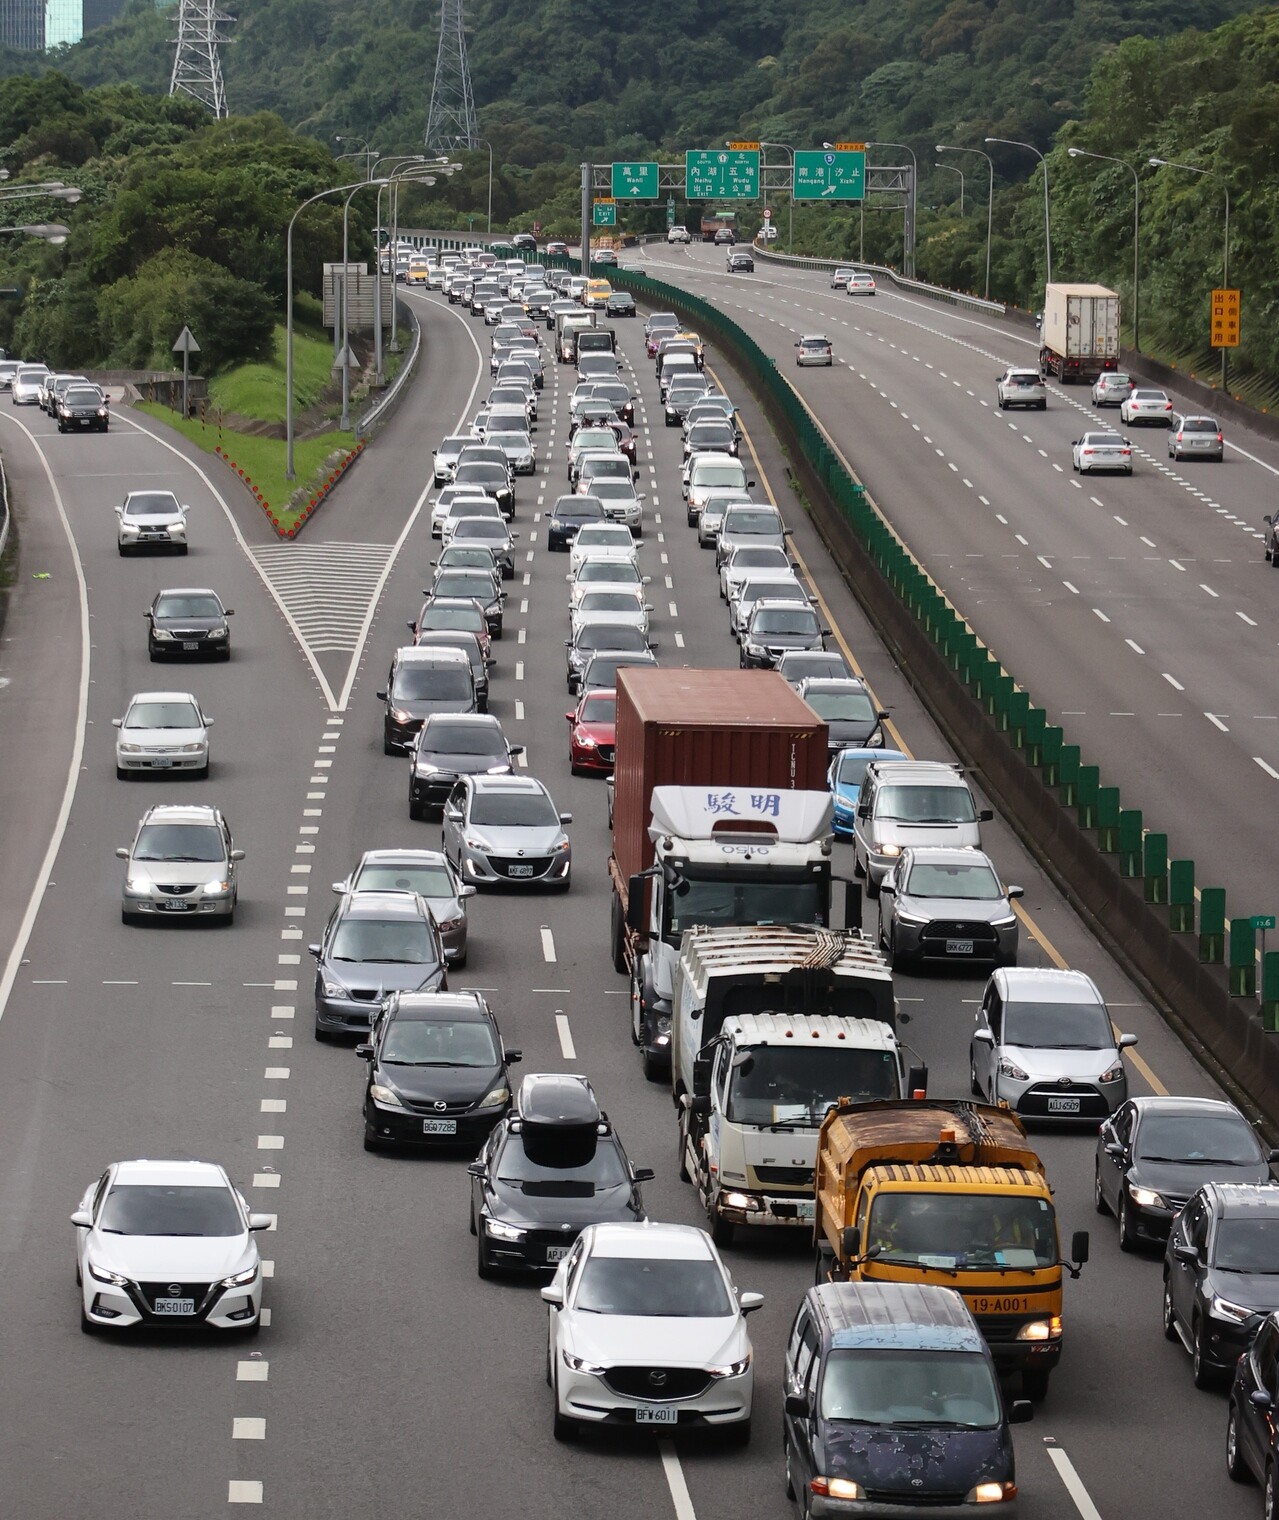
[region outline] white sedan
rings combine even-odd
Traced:
[[[849,279],[846,287],[848,295],[853,296],[875,295],[878,290],[873,276],[865,272],[854,272]]]
[[[116,775],[119,780],[141,772],[180,770],[193,772],[201,778],[207,777],[209,766],[209,726],[214,720],[203,713],[196,698],[191,693],[162,691],[137,693],[131,698],[123,717],[111,720],[116,730]]]
[[[1087,432],[1080,438],[1072,441],[1072,470],[1081,474],[1102,470],[1117,470],[1131,475],[1133,470],[1131,446],[1127,440],[1113,432]]]
[[[619,523],[586,523],[578,532],[570,548],[569,571],[574,574],[583,560],[590,558],[605,558],[618,556],[638,561],[638,547],[630,529]]]
[[[76,1280],[82,1294],[81,1325],[85,1333],[143,1325],[210,1326],[223,1330],[256,1331],[261,1321],[262,1265],[254,1233],[271,1228],[273,1215],[251,1213],[221,1165],[197,1161],[136,1160],[114,1163],[86,1190],[71,1220],[76,1229]]]
[[[118,519],[117,547],[121,556],[148,548],[162,549],[169,548],[184,556],[188,551],[187,532],[187,506],[179,503],[173,493],[166,491],[136,491],[128,493],[123,503],[115,508]]]
[[[692,1226],[647,1222],[588,1226],[541,1293],[548,1306],[547,1376],[554,1398],[553,1433],[561,1441],[574,1439],[587,1424],[674,1430],[725,1427],[739,1443],[749,1441],[753,1391],[752,1349],[744,1318],[764,1303],[760,1293],[737,1293],[707,1233]]]
[[[830,289],[846,289],[849,281],[855,272],[850,268],[841,266],[835,269],[832,273],[830,281]]]
[[[1147,388],[1135,388],[1120,403],[1120,417],[1123,424],[1128,425],[1145,424],[1172,427],[1174,413],[1172,400],[1164,391]]]

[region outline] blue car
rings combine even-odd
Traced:
[[[885,748],[848,747],[839,751],[832,760],[827,779],[832,796],[834,812],[834,831],[836,836],[852,838],[855,814],[860,786],[868,764],[872,761],[905,760],[910,758],[901,752]]]

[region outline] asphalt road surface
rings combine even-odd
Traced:
[[[84,567],[90,662],[84,702],[33,760],[58,796],[76,765],[68,822],[44,883],[34,845],[18,861],[37,889],[32,934],[19,945],[0,1033],[0,1313],[6,1328],[0,1398],[0,1510],[18,1520],[52,1520],[85,1511],[132,1520],[193,1520],[245,1502],[290,1520],[518,1511],[532,1519],[761,1520],[787,1514],[779,1446],[783,1338],[813,1269],[803,1238],[743,1231],[728,1257],[737,1285],[767,1295],[753,1321],[758,1398],[750,1449],[611,1438],[557,1446],[543,1374],[545,1311],[533,1286],[477,1280],[464,1157],[390,1159],[361,1149],[362,1064],[346,1048],[313,1041],[310,956],[333,901],[329,889],[367,848],[438,841],[439,825],[409,823],[406,762],[382,756],[377,688],[427,582],[434,549],[423,508],[432,445],[473,411],[487,388],[487,333],[436,296],[424,296],[425,365],[398,414],[297,544],[280,551],[248,505],[151,421],[121,413],[107,438],[59,438],[40,413],[0,414],[0,442],[33,510],[52,512],[47,461]],[[568,773],[563,652],[567,557],[546,553],[543,511],[562,489],[571,372],[549,361],[538,432],[539,474],[518,484],[519,562],[494,675],[492,708],[573,821],[574,883],[568,896],[483,895],[471,902],[471,959],[452,985],[483,988],[528,1069],[589,1074],[636,1164],[658,1169],[644,1193],[653,1217],[699,1223],[692,1192],[675,1177],[676,1122],[668,1093],[644,1081],[628,1034],[626,988],[609,963],[604,786]],[[1159,1262],[1119,1255],[1113,1224],[1092,1214],[1092,1137],[1053,1133],[1041,1139],[1064,1231],[1093,1227],[1093,1259],[1067,1291],[1067,1349],[1047,1400],[1016,1436],[1024,1515],[1033,1520],[1256,1514],[1259,1497],[1231,1486],[1223,1473],[1224,1399],[1192,1388],[1188,1358],[1159,1333]],[[277,1226],[262,1238],[270,1322],[256,1340],[81,1335],[68,1214],[107,1162],[140,1155],[215,1158]],[[643,550],[663,663],[737,664],[709,553],[698,551],[678,494],[678,432],[664,430],[639,321],[618,324],[641,399],[640,458],[647,498]],[[120,924],[121,846],[150,802],[174,797],[217,802],[246,854],[234,927]],[[1022,963],[1077,965],[1097,978],[1121,1027],[1139,1034],[1132,1089],[1209,1093],[1207,1080],[996,821],[986,843],[1007,878],[1026,886]],[[922,758],[946,752],[785,490],[782,459],[745,391],[710,352],[707,364],[741,402],[761,494],[777,499],[839,641],[869,678],[903,745]],[[217,718],[208,782],[115,781],[110,723],[132,691],[162,684],[190,688]],[[210,584],[235,606],[233,661],[164,671],[147,663],[142,612],[158,587]],[[932,1092],[963,1096],[978,976],[900,977],[908,1039],[930,1065]],[[132,484],[171,486],[190,507],[192,551],[184,561],[117,558],[111,504]],[[800,378],[807,393],[838,384],[861,405],[866,383],[848,371]],[[995,469],[994,421],[974,413],[973,459]],[[919,418],[934,404],[907,357]],[[62,615],[79,619],[74,575],[65,578]],[[1037,606],[1023,637],[1056,615]],[[955,487],[978,533],[979,504]],[[7,811],[23,786],[0,779]]]

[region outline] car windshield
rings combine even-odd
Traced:
[[[1009,383],[1021,385],[1038,385],[1042,383],[1041,378],[1037,372],[1027,371],[1013,371],[1008,374],[1007,379]]]
[[[744,1053],[733,1063],[725,1116],[730,1122],[757,1126],[790,1125],[813,1128],[820,1124],[827,1109],[842,1098],[865,1101],[898,1097],[898,1077],[893,1055],[887,1051],[832,1047],[785,1048],[762,1046]]]
[[[381,1064],[489,1068],[498,1064],[498,1054],[492,1032],[487,1023],[471,1020],[431,1020],[411,1018],[395,1018],[383,1038],[379,1057]]]
[[[629,550],[633,548],[633,541],[629,529],[620,529],[614,525],[600,524],[595,526],[584,527],[579,533],[576,543],[579,549],[591,546],[619,547]]]
[[[784,549],[775,545],[761,545],[757,546],[740,546],[733,551],[730,566],[732,571],[747,570],[754,568],[770,568],[789,569],[789,563]],[[726,513],[726,524],[732,520],[730,514]]]
[[[1251,1166],[1264,1164],[1264,1154],[1255,1135],[1241,1115],[1228,1113],[1200,1114],[1155,1112],[1145,1115],[1138,1128],[1135,1151],[1138,1159],[1151,1161],[1160,1160],[1207,1164]]]
[[[1130,399],[1151,402],[1166,402],[1168,397],[1161,391],[1146,389],[1138,389],[1133,391]]]
[[[423,629],[458,629],[476,631],[486,626],[483,612],[480,608],[460,607],[426,607],[421,614],[420,625]]]
[[[544,792],[477,792],[473,799],[470,814],[470,823],[476,826],[558,828],[559,818],[552,801]]]
[[[584,681],[588,686],[613,688],[616,684],[616,674],[619,669],[640,664],[655,665],[657,660],[645,657],[643,650],[638,649],[632,652],[618,654],[604,653],[591,656],[584,673]]]
[[[499,488],[505,487],[507,479],[505,466],[495,463],[476,461],[469,461],[458,465],[455,480],[460,485],[471,483],[491,484]]]
[[[469,666],[449,664],[437,666],[403,666],[397,673],[391,692],[392,700],[436,700],[470,698],[474,691]]]
[[[873,1202],[863,1247],[886,1263],[897,1262],[953,1270],[990,1270],[991,1266],[1026,1270],[1053,1266],[1058,1260],[1055,1216],[1049,1201],[1035,1196],[970,1193],[880,1192]]]
[[[245,1224],[231,1194],[222,1186],[117,1185],[110,1188],[99,1217],[97,1228],[108,1233],[135,1236],[229,1237],[244,1234]]]
[[[637,597],[629,592],[602,590],[584,593],[578,605],[579,612],[583,614],[605,612],[623,614],[641,615],[643,609]]]
[[[875,721],[876,711],[868,695],[863,691],[844,691],[824,692],[819,690],[805,696],[805,700],[819,716],[830,721]]]
[[[488,724],[465,724],[453,722],[434,722],[427,725],[422,734],[422,748],[430,753],[444,754],[505,756],[505,747],[496,729]]]
[[[603,520],[603,507],[597,498],[583,497],[562,497],[553,510],[553,517],[562,522],[575,521],[581,523],[597,523]]]
[[[754,616],[752,630],[756,635],[769,636],[775,635],[812,636],[817,635],[817,622],[813,612],[798,608],[793,611],[786,609],[765,609]]]
[[[224,614],[220,602],[212,595],[170,593],[159,596],[154,607],[154,616],[160,618],[221,618]]]
[[[591,490],[603,501],[637,500],[633,484],[629,478],[619,479],[602,478],[598,476],[591,476]]]
[[[576,647],[579,651],[612,650],[635,652],[644,650],[648,647],[643,632],[632,624],[589,624],[582,627],[576,639]]]
[[[596,1256],[589,1257],[579,1277],[574,1303],[577,1311],[637,1317],[694,1318],[729,1317],[736,1309],[727,1292],[721,1271],[714,1261]]]
[[[610,455],[602,458],[586,459],[583,463],[583,478],[619,479],[626,480],[631,479],[632,467],[628,460],[621,456],[615,457]]]
[[[473,441],[469,437],[459,436],[445,437],[437,452],[437,456],[449,457],[456,456]]]
[[[469,573],[463,570],[450,570],[439,575],[435,583],[434,594],[452,597],[471,597],[486,602],[496,599],[498,593],[490,575]]]
[[[616,719],[616,697],[595,695],[587,698],[582,705],[580,713],[580,721],[595,724],[614,724]]]
[[[1000,882],[991,867],[985,863],[961,864],[920,863],[912,865],[904,890],[913,896],[933,898],[992,901],[1002,899],[1003,891]]]
[[[807,595],[792,575],[790,578],[746,581],[741,587],[740,596],[742,603],[748,606],[758,600],[767,599],[786,601],[807,602]]]
[[[468,516],[459,521],[455,533],[455,539],[490,540],[505,542],[509,537],[504,522],[496,519],[479,518]]]
[[[79,406],[100,405],[102,401],[101,393],[94,389],[82,387],[68,388],[65,394],[65,399],[68,405]]]
[[[960,785],[887,786],[880,792],[875,815],[879,820],[923,824],[957,824],[977,822],[977,814],[971,795],[966,786]]]
[[[692,483],[699,486],[721,486],[745,489],[745,472],[742,464],[732,461],[709,461],[696,464],[692,473]]]
[[[214,862],[221,863],[225,861],[225,847],[221,831],[213,824],[180,823],[155,823],[144,825],[139,832],[133,853],[134,860],[158,862]]]
[[[600,450],[612,453],[616,447],[616,438],[611,429],[605,428],[593,428],[583,427],[575,434],[572,445],[574,452],[579,454],[589,450]]]
[[[840,759],[836,776],[837,783],[843,786],[859,788],[865,776],[866,770],[873,757],[866,755],[844,754]]]
[[[685,876],[687,890],[683,895],[668,892],[663,899],[670,913],[669,933],[677,945],[684,929],[697,925],[728,926],[819,922],[821,915],[819,885],[815,882],[770,883],[759,879],[737,880]]]
[[[168,729],[189,729],[203,727],[203,721],[197,708],[191,702],[135,702],[129,708],[123,726],[129,728]]]
[[[1010,1000],[1004,1004],[1002,1032],[1003,1044],[1041,1049],[1076,1049],[1099,1050],[1114,1049],[1115,1041],[1108,1014],[1103,1004],[1090,1003],[1020,1002]]]
[[[827,1359],[820,1390],[820,1414],[827,1419],[890,1427],[939,1426],[978,1429],[998,1426],[1002,1420],[1002,1408],[996,1382],[986,1358],[980,1352],[834,1348]]]
[[[599,581],[621,584],[641,584],[641,578],[637,567],[633,561],[628,559],[617,559],[611,560],[595,559],[583,561],[578,573],[578,579],[585,582]]]
[[[364,866],[352,883],[353,890],[391,890],[412,891],[426,898],[441,899],[455,897],[456,890],[448,868],[443,864],[376,863]]]
[[[1128,374],[1119,372],[1111,372],[1100,377],[1101,388],[1128,387],[1132,384],[1131,378]]]
[[[830,346],[827,339],[814,337],[801,340],[803,348],[811,350],[823,350]]]
[[[775,513],[764,510],[750,510],[738,508],[730,508],[726,514],[722,531],[726,535],[738,534],[779,535],[782,531],[782,523]]]
[[[1215,1240],[1212,1266],[1221,1271],[1267,1275],[1279,1275],[1279,1216],[1249,1218],[1226,1218],[1219,1223]]]
[[[169,492],[142,492],[132,494],[126,499],[124,515],[129,516],[160,514],[175,514],[178,510],[178,504],[175,497]]]
[[[430,930],[419,918],[378,919],[352,916],[344,918],[336,928],[329,954],[331,960],[350,963],[433,964],[437,958]]]
[[[706,423],[698,422],[689,431],[689,443],[692,449],[703,448],[730,447],[734,441],[734,431],[726,424],[714,422]]]
[[[495,567],[495,561],[491,551],[484,548],[452,545],[441,554],[438,564],[438,569],[455,568],[479,568],[492,571]]]

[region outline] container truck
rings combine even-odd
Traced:
[[[672,1023],[672,1087],[679,1111],[679,1167],[681,1179],[695,1184],[715,1242],[730,1245],[737,1225],[811,1229],[814,1217],[813,1176],[819,1127],[828,1108],[837,1103],[901,1097],[925,1089],[923,1068],[907,1070],[896,1031],[897,1015],[891,973],[873,939],[858,932],[840,933],[808,926],[779,925],[732,928],[696,928],[685,931],[679,960]]]
[[[646,1076],[659,1081],[669,1069],[670,1023],[675,973],[683,930],[695,924],[722,926],[793,922],[829,926],[831,905],[832,806],[825,782],[827,727],[775,671],[622,668],[619,672],[613,800],[611,946],[615,969],[630,976],[632,1036],[641,1049]],[[845,916],[860,921],[860,893],[850,886]]]
[[[936,1283],[962,1292],[1002,1373],[1019,1373],[1026,1397],[1042,1399],[1063,1346],[1063,1269],[1076,1278],[1088,1255],[1088,1232],[1073,1235],[1070,1262],[1061,1259],[1052,1193],[1042,1161],[1030,1145],[1021,1121],[1010,1110],[972,1102],[927,1100],[840,1105],[827,1113],[818,1136],[814,1229],[818,1279]]]
[[[1119,295],[1101,285],[1052,283],[1046,286],[1041,328],[1040,371],[1056,376],[1062,383],[1093,382],[1103,371],[1117,369],[1119,354]]]

